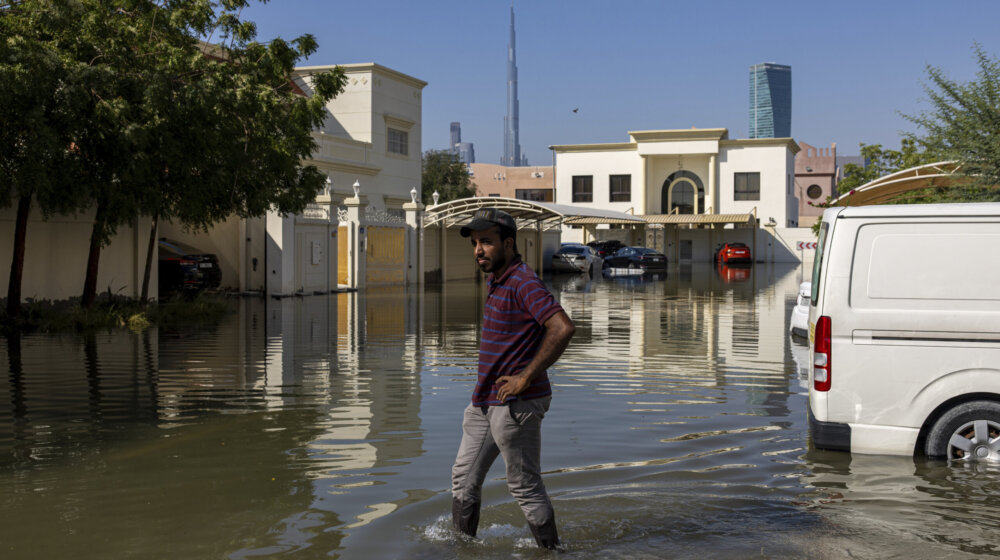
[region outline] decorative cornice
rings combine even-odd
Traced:
[[[798,153],[801,149],[797,143],[791,138],[760,138],[758,139],[742,139],[726,140],[720,141],[720,147],[742,147],[765,146],[786,147],[793,155]]]
[[[706,129],[683,129],[661,130],[630,131],[629,134],[635,142],[681,141],[692,141],[701,140],[718,141],[728,139],[728,130],[724,128],[708,128]]]
[[[417,122],[407,119],[404,117],[388,113],[384,113],[383,116],[384,120],[387,125],[402,129],[409,130]]]
[[[374,165],[335,159],[331,158],[314,157],[307,161],[316,165],[317,167],[326,172],[335,171],[368,176],[374,176],[380,173],[381,167]]]
[[[381,65],[376,63],[359,63],[355,64],[328,65],[296,67],[295,72],[299,74],[308,74],[331,70],[337,67],[342,68],[346,74],[370,72],[387,76],[403,83],[422,90],[427,84],[427,82]]]
[[[591,152],[610,151],[634,151],[637,147],[637,143],[603,143],[601,144],[588,144],[566,145],[550,145],[549,149],[559,153]]]

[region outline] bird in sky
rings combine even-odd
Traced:
[[[578,113],[579,109],[580,108],[575,108],[571,111],[574,113]]]

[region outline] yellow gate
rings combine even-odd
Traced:
[[[366,232],[366,266],[367,284],[405,284],[405,227],[393,226],[369,226]]]
[[[337,283],[345,286],[348,282],[349,256],[348,239],[348,228],[345,226],[339,226],[337,235],[338,251]]]

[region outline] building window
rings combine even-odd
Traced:
[[[572,176],[572,202],[593,202],[593,176]]]
[[[408,155],[408,132],[392,128],[387,128],[387,151],[390,153],[406,156]]]
[[[748,172],[746,173],[734,173],[734,201],[760,201],[760,172]]]
[[[823,188],[816,184],[813,184],[808,187],[806,192],[807,196],[811,199],[817,199],[821,197],[823,193]]]
[[[611,175],[609,182],[610,202],[629,202],[631,190],[631,175]]]
[[[515,189],[515,199],[542,202],[552,202],[552,189]]]

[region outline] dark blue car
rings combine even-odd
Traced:
[[[197,292],[207,289],[219,287],[221,282],[221,271],[216,254],[207,253],[188,245],[165,238],[160,238],[159,243],[158,262],[159,270],[158,277],[160,293],[186,293]]]
[[[617,251],[611,256],[605,258],[604,265],[607,268],[625,268],[649,270],[665,270],[667,266],[667,257],[663,254],[652,249],[641,247],[623,247]]]

